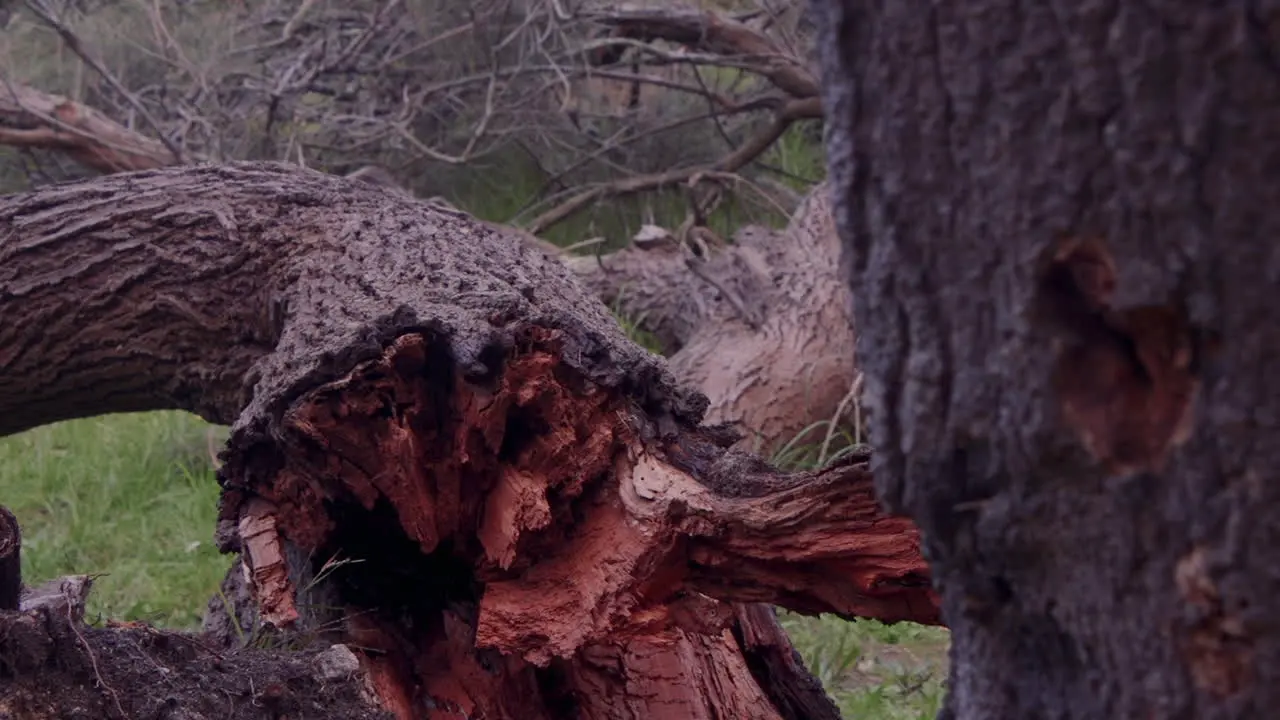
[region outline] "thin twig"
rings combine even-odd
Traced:
[[[26,0],[26,4],[32,12],[59,35],[71,51],[94,70],[141,115],[172,155],[177,164],[185,164],[184,155],[178,147],[167,135],[160,124],[151,114],[136,96],[128,91],[100,62],[89,53],[77,35],[57,18],[42,0]]]
[[[686,265],[693,274],[716,289],[721,295],[735,310],[739,315],[741,320],[753,331],[758,331],[761,327],[763,321],[759,313],[749,309],[739,293],[707,272],[703,266],[705,261],[686,258]]]
[[[608,197],[618,197],[671,186],[685,181],[698,174],[736,171],[754,160],[776,142],[796,120],[821,114],[821,103],[816,97],[786,102],[769,127],[744,143],[727,156],[710,166],[694,167],[635,177],[595,186],[581,192],[538,216],[525,228],[538,235],[592,204]]]

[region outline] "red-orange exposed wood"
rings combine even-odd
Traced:
[[[281,536],[317,557],[350,556],[359,563],[333,573],[338,586],[348,585],[348,616],[359,615],[382,649],[371,661],[378,686],[391,707],[430,701],[494,717],[515,717],[511,690],[548,671],[562,677],[586,717],[612,718],[620,707],[678,705],[686,717],[777,717],[742,660],[743,650],[731,632],[743,611],[733,603],[773,603],[808,612],[938,623],[938,609],[911,524],[879,512],[863,457],[822,471],[782,476],[752,456],[724,451],[725,439],[702,429],[654,436],[630,402],[579,377],[560,363],[557,331],[531,328],[506,358],[499,376],[477,384],[438,362],[445,356],[425,334],[403,334],[383,355],[301,398],[284,416],[289,439],[283,466],[247,490],[277,506]],[[424,570],[409,582],[432,582],[432,566],[452,589],[401,587],[398,613],[416,613],[422,626],[407,647],[392,624],[393,608],[363,605],[355,586],[417,564]],[[353,513],[377,516],[361,523],[360,547],[383,550],[370,557],[347,545],[341,527]],[[497,669],[468,671],[482,649],[494,650]],[[259,599],[278,603],[273,586],[258,586]],[[223,513],[247,513],[250,506],[229,502]],[[622,661],[623,679],[601,671]],[[472,608],[471,613],[448,610],[450,601]]]

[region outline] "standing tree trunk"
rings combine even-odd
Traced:
[[[1275,290],[1280,264],[1280,11],[1276,3],[994,3],[872,3],[855,0],[817,0],[825,18],[822,42],[833,196],[856,307],[860,364],[866,374],[878,490],[891,509],[909,514],[921,529],[952,640],[952,671],[944,718],[1252,718],[1272,716],[1280,702],[1279,484],[1267,479],[1280,459],[1280,378],[1270,367],[1280,352]]]
[[[219,545],[243,556],[245,580],[265,624],[356,647],[376,694],[400,718],[717,718],[835,718],[835,708],[801,666],[765,603],[850,617],[938,621],[911,524],[879,512],[863,454],[811,473],[782,474],[729,446],[736,438],[723,428],[701,425],[706,398],[675,383],[665,361],[636,347],[561,263],[473,220],[365,184],[270,163],[143,172],[48,187],[0,203],[0,435],[68,417],[179,406],[233,426],[220,471]]]

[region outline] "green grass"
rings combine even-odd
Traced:
[[[772,170],[779,181],[799,192],[807,192],[813,184],[822,180],[826,173],[824,148],[820,142],[814,142],[812,135],[813,128],[802,123],[798,123],[790,127],[759,159],[759,164]]]
[[[144,620],[164,627],[187,628],[198,626],[207,599],[213,595],[229,563],[211,544],[218,493],[206,447],[206,424],[186,413],[169,412],[107,416],[55,424],[0,440],[0,502],[16,514],[23,531],[23,576],[28,586],[66,574],[99,574],[88,608],[89,618]]]
[[[936,716],[942,702],[946,672],[946,654],[949,636],[947,630],[906,623],[888,625],[872,620],[849,622],[830,616],[811,618],[782,613],[782,623],[808,666],[835,701],[844,718],[887,720],[930,720]]]

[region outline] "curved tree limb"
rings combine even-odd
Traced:
[[[813,189],[802,201],[787,227],[780,232],[757,227],[741,228],[732,244],[707,248],[702,259],[691,259],[677,241],[641,243],[598,257],[570,257],[563,260],[592,291],[658,341],[677,375],[710,398],[709,421],[738,423],[747,434],[746,445],[770,452],[799,437],[802,444],[816,444],[842,417],[841,404],[856,376],[851,294],[838,276],[840,249],[825,183]]]

